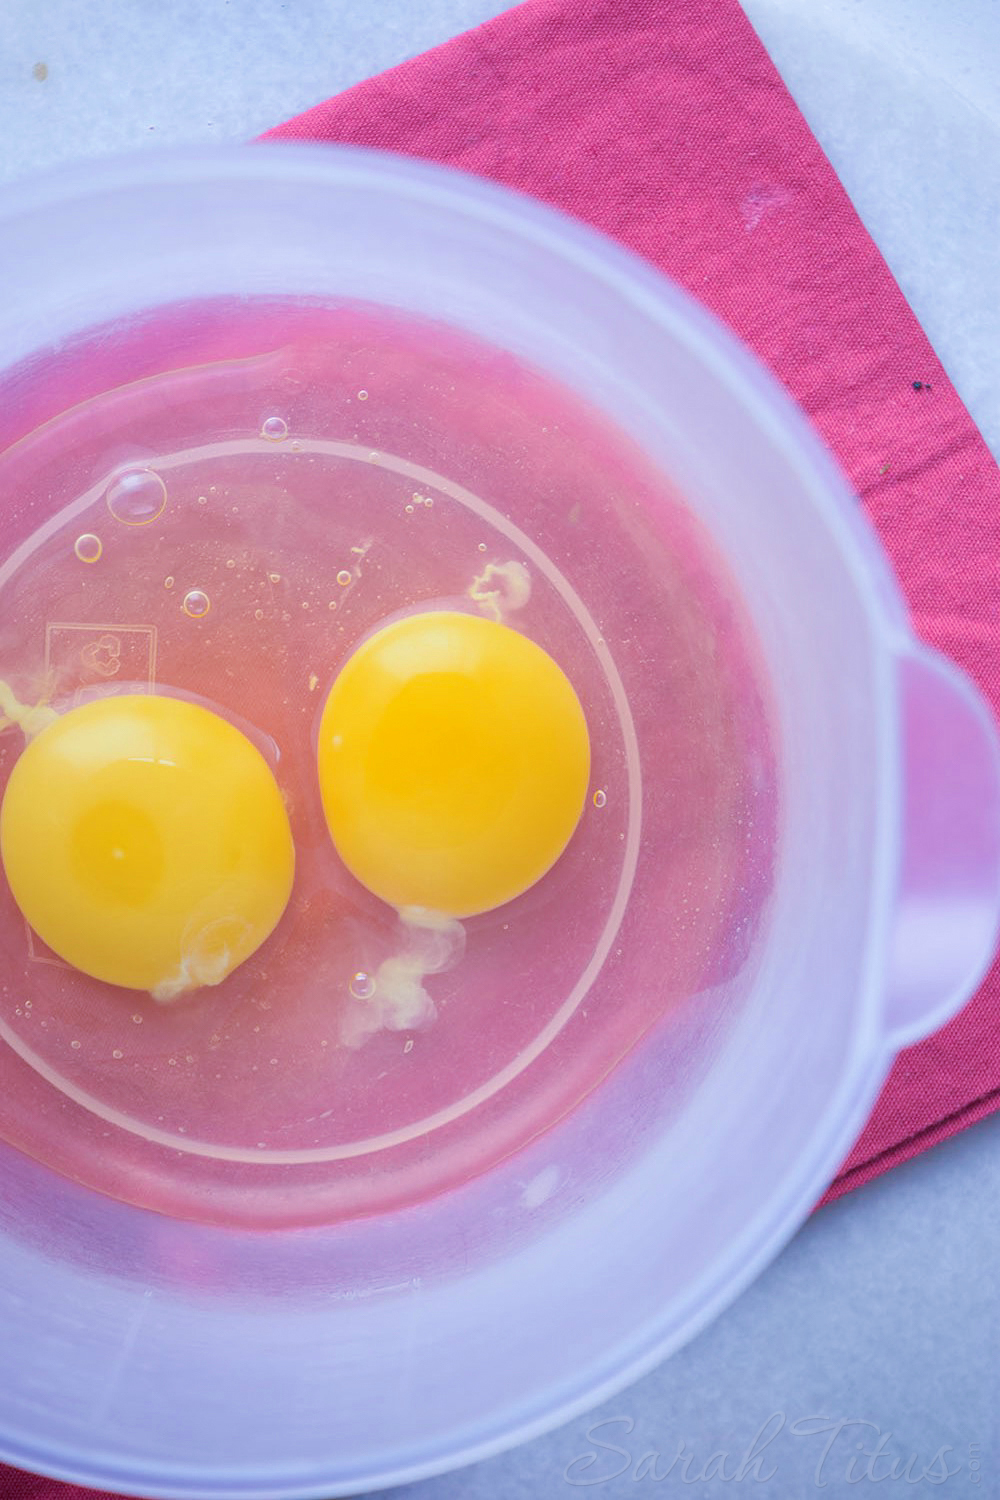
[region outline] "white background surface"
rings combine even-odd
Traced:
[[[406,1500],[486,1497],[560,1500],[590,1489],[601,1498],[666,1493],[712,1497],[757,1490],[773,1500],[812,1495],[1000,1495],[1000,1117],[992,1118],[814,1216],[776,1264],[708,1331],[659,1370],[588,1418],[472,1470],[415,1485]],[[744,0],[749,14],[993,449],[1000,456],[1000,0]],[[506,8],[492,0],[73,0],[4,0],[0,12],[0,182],[78,157],[183,142],[241,140]],[[731,1477],[758,1432],[770,1422],[766,1457],[740,1482]],[[722,1477],[699,1479],[713,1452],[729,1453]],[[660,1478],[682,1443],[691,1459]],[[663,1455],[653,1473],[636,1468],[652,1449]],[[874,1466],[856,1446],[874,1449],[887,1455]],[[825,1419],[829,1429],[808,1436],[809,1419]]]
[[[994,451],[1000,455],[1000,61],[1000,0],[743,0],[747,10]],[[84,156],[165,144],[243,140],[331,95],[508,8],[495,0],[85,0],[2,0],[0,41],[0,183],[35,169]],[[39,83],[32,70],[44,62],[49,76]]]

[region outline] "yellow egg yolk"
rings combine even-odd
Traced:
[[[126,695],[95,700],[60,715],[27,744],[12,771],[0,811],[0,854],[13,897],[30,926],[61,959],[95,978],[172,999],[202,985],[219,983],[270,935],[287,904],[294,872],[294,850],[285,806],[267,761],[238,729],[200,705],[163,696]]]
[[[318,771],[325,814],[336,849],[349,869],[372,892],[395,907],[419,906],[457,918],[496,908],[526,890],[550,869],[567,845],[582,812],[590,770],[589,736],[579,700],[564,672],[540,646],[503,624],[459,612],[439,611],[408,616],[383,628],[360,646],[339,673],[325,705],[319,734]]]

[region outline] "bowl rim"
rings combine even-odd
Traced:
[[[353,146],[268,141],[227,147],[154,149],[67,167],[12,184],[0,198],[0,246],[5,225],[33,214],[66,210],[96,196],[152,186],[190,188],[219,180],[256,186],[358,187],[413,200],[453,216],[469,216],[591,276],[690,351],[744,408],[768,439],[779,443],[849,574],[874,650],[873,672],[882,718],[876,733],[881,830],[875,833],[868,923],[853,1045],[825,1120],[803,1149],[795,1169],[699,1281],[680,1312],[674,1307],[573,1376],[571,1391],[541,1388],[532,1395],[533,1414],[511,1426],[484,1416],[444,1451],[341,1479],[291,1478],[294,1465],[227,1469],[219,1478],[178,1462],[158,1463],[159,1476],[111,1454],[62,1449],[42,1453],[13,1434],[0,1434],[3,1460],[35,1468],[70,1482],[110,1488],[139,1486],[157,1500],[192,1500],[193,1495],[318,1500],[415,1481],[493,1456],[574,1418],[634,1382],[707,1325],[749,1285],[803,1222],[855,1139],[887,1072],[891,1055],[881,1012],[881,993],[900,855],[903,804],[896,775],[901,741],[896,659],[910,641],[902,598],[872,529],[854,502],[846,481],[812,427],[777,381],[713,315],[641,257],[557,209],[450,167]]]

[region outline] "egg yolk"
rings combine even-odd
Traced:
[[[458,612],[440,611],[411,615],[383,628],[358,647],[337,677],[323,711],[318,745],[318,772],[325,814],[335,846],[348,868],[370,891],[395,907],[419,906],[456,918],[493,909],[522,893],[546,873],[562,853],[580,819],[589,778],[589,739],[583,711],[566,674],[540,646],[504,624]]]
[[[60,958],[91,976],[116,985],[149,991],[166,1001],[205,984],[217,984],[259,947],[278,923],[290,894],[294,869],[293,841],[281,793],[263,756],[238,729],[202,706],[164,696],[126,695],[95,700],[60,715],[27,744],[12,771],[0,810],[0,856],[14,898],[29,925]]]

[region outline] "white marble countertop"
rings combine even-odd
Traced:
[[[995,453],[1000,453],[1000,256],[1000,3],[991,0],[744,0],[745,7]],[[84,16],[78,0],[5,0],[0,68],[0,138],[7,142],[0,182],[64,160],[161,144],[243,140],[370,75],[509,8],[492,0],[265,0],[175,0],[169,7],[146,0],[90,0]]]
[[[815,1215],[778,1260],[706,1333],[631,1390],[551,1435],[469,1470],[394,1492],[413,1500],[490,1497],[554,1500],[593,1487],[602,1498],[665,1492],[721,1497],[762,1481],[775,1500],[809,1495],[910,1494],[944,1481],[948,1494],[1000,1495],[1000,1439],[996,1416],[1000,1391],[1000,1116],[994,1116]],[[743,0],[757,28],[996,455],[1000,456],[1000,0]],[[67,159],[166,143],[240,140],[507,7],[490,0],[259,0],[89,0],[5,0],[0,55],[0,183]],[[770,1459],[739,1485],[731,1477],[759,1432]],[[731,1455],[720,1476],[699,1478],[717,1450]],[[691,1457],[660,1478],[681,1445]],[[640,1463],[651,1450],[661,1453],[658,1467]],[[809,1435],[809,1418],[829,1424]],[[882,1462],[865,1458],[881,1442]]]

